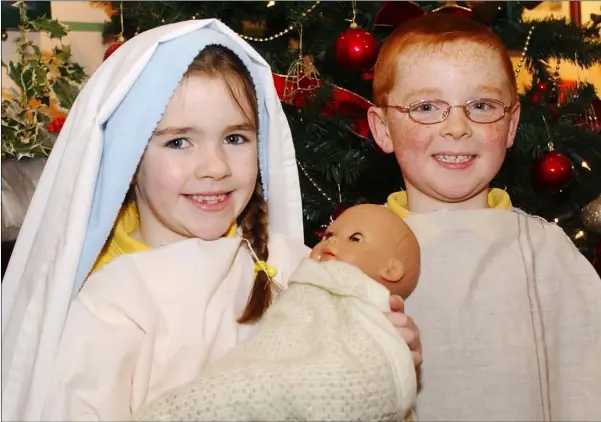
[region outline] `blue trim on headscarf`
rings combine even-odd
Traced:
[[[268,169],[266,145],[267,137],[267,114],[263,87],[251,59],[238,43],[219,31],[204,27],[171,40],[159,43],[155,52],[149,62],[104,126],[103,135],[103,151],[88,224],[74,286],[74,295],[78,292],[110,234],[117,216],[146,147],[174,92],[193,59],[208,45],[218,44],[231,49],[242,61],[249,71],[253,80],[257,97],[259,116],[258,143],[259,169],[265,197],[268,191]]]

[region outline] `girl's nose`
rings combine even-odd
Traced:
[[[201,153],[203,156],[196,168],[195,175],[198,179],[209,178],[219,180],[231,175],[231,169],[228,156],[222,147],[219,146],[215,148],[205,148]]]

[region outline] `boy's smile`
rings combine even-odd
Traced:
[[[408,194],[410,210],[414,212],[428,212],[453,203],[455,207],[468,208],[486,208],[488,186],[502,165],[506,151],[513,143],[519,116],[519,106],[514,106],[516,100],[498,55],[486,47],[472,42],[456,41],[447,43],[440,47],[416,46],[401,54],[397,62],[395,85],[388,96],[387,105],[406,107],[414,103],[430,105],[429,101],[441,100],[451,105],[443,121],[431,124],[424,124],[393,108],[374,108],[372,112],[379,115],[371,122],[375,140],[385,152],[394,152],[402,170]],[[482,99],[493,100],[509,108],[504,117],[492,123],[477,123],[468,118],[464,104]],[[430,112],[431,108],[425,108],[423,113]]]

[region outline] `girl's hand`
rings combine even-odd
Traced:
[[[394,325],[396,330],[400,337],[404,339],[410,348],[416,371],[418,371],[423,361],[422,352],[422,348],[419,334],[419,330],[412,318],[404,314],[404,300],[399,296],[395,295],[391,295],[390,300],[390,304],[391,312],[385,314],[389,321]]]

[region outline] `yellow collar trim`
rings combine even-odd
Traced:
[[[405,218],[413,213],[407,208],[408,202],[407,191],[400,191],[390,194],[387,201],[387,207],[401,218]],[[488,196],[488,207],[491,208],[512,211],[512,206],[510,198],[507,192],[501,189],[494,188],[489,191]]]
[[[130,235],[139,227],[139,216],[135,202],[131,201],[123,207],[119,213],[112,232],[97,260],[91,272],[97,271],[100,268],[119,256],[152,249],[149,246],[137,240]],[[237,225],[234,220],[224,237],[235,237],[237,233]]]

